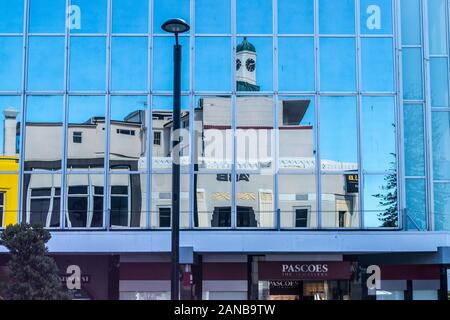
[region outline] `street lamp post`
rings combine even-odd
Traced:
[[[180,136],[179,132],[181,121],[181,67],[182,47],[179,43],[178,38],[179,33],[183,33],[189,31],[190,27],[183,19],[171,19],[162,24],[162,29],[167,32],[175,34],[176,43],[174,46],[174,75],[173,98],[173,127],[172,150],[172,230],[171,237],[172,241],[171,246],[172,250],[171,271],[171,300],[179,300],[180,296],[180,280],[179,257],[179,231],[180,209],[180,155],[177,146],[180,142]]]

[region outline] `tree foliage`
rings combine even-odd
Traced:
[[[3,297],[10,300],[67,300],[69,296],[63,288],[58,275],[58,268],[55,262],[48,254],[46,243],[50,240],[51,236],[48,231],[39,226],[31,226],[25,223],[15,225],[11,225],[6,228],[1,235],[0,240],[0,245],[5,246],[10,252],[10,259],[8,263],[9,273],[9,281],[5,286]]]

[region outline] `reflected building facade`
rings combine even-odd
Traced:
[[[50,251],[82,263],[87,273],[99,274],[88,254],[96,254],[109,271],[107,281],[117,284],[106,295],[90,292],[91,298],[162,299],[170,298],[170,235],[172,208],[172,154],[180,153],[181,169],[180,213],[181,245],[191,259],[183,262],[185,275],[193,278],[193,285],[182,287],[183,297],[201,299],[435,299],[445,297],[444,268],[450,261],[448,234],[450,227],[450,141],[448,0],[133,0],[95,0],[63,0],[0,1],[0,56],[6,60],[0,68],[0,98],[2,155],[0,159],[0,220],[2,228],[19,221],[42,225],[54,232]],[[183,46],[181,142],[177,149],[172,149],[172,67],[171,56],[173,40],[160,30],[161,23],[175,15],[192,24],[190,33],[179,36]],[[374,291],[365,287],[366,269],[372,264],[382,267],[382,286]]]

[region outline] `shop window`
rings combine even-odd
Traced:
[[[160,207],[159,210],[159,227],[162,228],[170,228],[171,226],[171,208],[169,207]]]

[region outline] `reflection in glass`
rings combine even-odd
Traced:
[[[195,120],[195,154],[196,158],[194,163],[196,171],[221,170],[231,170],[232,157],[233,153],[233,135],[231,127],[231,97],[204,97],[197,100],[194,114]]]
[[[404,104],[404,136],[405,172],[406,176],[425,176],[425,159],[424,116],[423,105],[419,104]]]
[[[135,0],[131,1],[125,0],[112,0],[112,29],[113,33],[148,33],[148,12],[149,0]]]
[[[433,171],[435,180],[446,180],[450,179],[450,112],[432,112],[432,132],[433,154]]]
[[[236,6],[237,34],[267,34],[272,33],[272,0],[236,0]]]
[[[362,83],[363,91],[376,92],[394,92],[394,75],[393,46],[391,38],[364,38],[361,40],[362,48]]]
[[[23,33],[23,18],[24,4],[22,0],[0,0],[0,33]]]
[[[231,39],[224,37],[202,37],[200,38],[196,38],[195,63],[195,87],[197,91],[229,91],[231,87]]]
[[[172,37],[155,37],[153,45],[153,71],[152,69],[153,77],[153,90],[162,91],[173,91],[173,61],[167,57],[173,57],[173,47],[174,41]],[[190,57],[189,42],[189,37],[179,37],[179,43],[183,46],[182,55],[182,61],[181,80],[182,90],[185,91],[189,90],[189,80],[190,70],[189,61]],[[206,64],[210,64],[209,60],[202,62]],[[207,50],[211,50],[209,47]]]
[[[112,86],[113,90],[147,91],[148,52],[148,41],[147,37],[113,37],[112,42]]]
[[[385,175],[366,175],[364,178],[364,226],[367,228],[394,228],[398,227],[398,210],[397,187],[397,174],[395,170]]]
[[[314,38],[284,38],[280,37],[278,41],[279,51],[279,64],[278,68],[279,80],[279,87],[281,91],[314,91],[315,87],[314,44]]]
[[[106,39],[99,37],[71,37],[70,50],[70,89],[74,91],[100,91],[105,90],[106,55]]]
[[[314,34],[314,1],[308,0],[278,0],[278,32],[281,34]]]
[[[404,48],[403,51],[403,96],[405,100],[423,100],[423,88],[422,65],[422,54],[420,48]]]
[[[360,6],[361,26],[361,34],[392,34],[392,0],[361,0]]]
[[[449,83],[448,62],[448,58],[430,58],[430,78],[431,88],[431,103],[432,107],[449,107]]]
[[[146,227],[147,221],[147,174],[128,174],[126,169],[113,169],[110,178],[110,223],[112,228],[142,228]]]
[[[23,42],[22,37],[0,37],[0,60],[2,61],[0,64],[0,91],[19,91],[23,85],[21,85],[22,79],[22,52]]]
[[[143,96],[113,96],[111,99],[111,106],[110,113],[111,117],[110,124],[110,167],[114,168],[118,167],[127,169],[133,171],[145,170],[146,159],[147,137],[148,128],[146,119],[147,111],[147,97]]]
[[[153,170],[171,170],[172,166],[172,127],[173,105],[173,98],[170,96],[153,96],[152,115],[152,137],[153,145],[152,149],[153,155]],[[190,145],[189,124],[190,118],[189,109],[189,97],[185,96],[182,96],[181,103],[182,114],[181,115],[181,121],[180,138],[181,142],[178,146],[178,151],[180,154],[180,160],[181,170],[185,172],[189,170],[190,158]]]
[[[269,174],[259,174],[258,172],[254,174],[249,170],[247,174],[243,172],[237,175],[236,192],[236,202],[237,206],[236,211],[236,226],[239,228],[273,228],[275,225],[274,191],[273,187],[274,179],[273,175]]]
[[[71,33],[91,33],[106,33],[107,0],[71,0],[72,9],[70,23],[69,28]],[[114,1],[114,9],[116,5],[116,1]],[[74,7],[77,6],[78,8]]]
[[[319,0],[319,28],[320,34],[355,34],[355,0]]]
[[[151,215],[152,213],[151,222],[151,228],[171,228],[172,197],[172,174],[152,174],[152,184]],[[190,185],[190,180],[189,175],[182,174],[180,178],[180,228],[188,228],[190,225],[189,219],[190,219],[189,195]]]
[[[316,175],[280,175],[278,184],[279,186],[278,197],[280,213],[280,224],[281,228],[308,228],[312,229],[317,228],[318,222],[316,200]]]
[[[358,166],[357,155],[357,130],[356,99],[353,97],[322,97],[320,101],[320,127],[321,169],[325,171],[338,171],[357,170]]]
[[[324,91],[341,91],[352,92],[356,90],[356,64],[355,39],[351,38],[320,38],[320,88]]]
[[[194,202],[194,226],[200,228],[227,228],[231,227],[232,207],[232,174],[224,172],[223,173],[213,174],[196,174],[194,177],[194,189],[196,192]]]
[[[278,132],[279,140],[278,144],[279,152],[279,170],[292,170],[307,171],[314,170],[316,166],[315,163],[316,143],[315,133],[316,129],[314,97],[281,97],[278,104]]]
[[[165,33],[161,28],[162,24],[166,21],[170,19],[175,17],[180,18],[184,20],[190,25],[190,18],[189,20],[190,10],[190,4],[189,0],[154,0],[153,9],[154,7],[154,33]]]
[[[435,218],[435,231],[449,231],[450,229],[450,183],[434,183],[434,198],[435,204],[434,202]]]
[[[34,33],[65,33],[66,11],[66,0],[29,0],[29,32]]]
[[[0,96],[0,114],[1,118],[0,123],[0,149],[1,155],[11,158],[13,157],[18,159],[20,148],[20,123],[22,106],[21,97],[19,96]],[[11,171],[9,170],[0,170],[1,171]]]
[[[48,172],[44,174],[25,174],[24,177],[23,193],[26,200],[24,203],[24,221],[33,225],[40,225],[46,227],[55,228],[60,226],[61,187],[61,175],[48,170]]]
[[[231,0],[217,0],[213,1],[209,0],[195,0],[196,31],[197,34],[227,34],[231,33]]]
[[[359,178],[355,172],[348,171],[346,174],[340,174],[322,175],[322,193],[321,197],[322,223],[322,228],[337,228],[341,229],[350,228],[359,228],[360,224],[359,195],[359,190],[358,186]]]
[[[393,97],[363,97],[362,104],[362,145],[363,169],[366,171],[385,171],[396,170],[396,149],[395,138],[396,134],[395,123],[395,102]]]
[[[64,37],[29,37],[29,44],[28,77],[28,90],[39,90],[43,91],[48,90],[63,90],[64,86],[64,50],[65,42]]]
[[[19,200],[18,196],[19,190],[19,174],[6,174],[2,173],[0,176],[0,228],[6,227],[12,224],[16,224],[18,217],[18,208]],[[12,171],[19,172],[19,162],[17,158],[5,157],[0,157],[0,170],[3,172]]]
[[[104,178],[103,174],[71,174],[67,176],[67,201],[66,224],[66,228],[99,228],[103,227],[103,204]]]
[[[236,49],[236,69],[237,91],[268,91],[272,90],[273,80],[273,60],[272,47],[273,43],[271,38],[251,38],[244,37],[236,39],[239,43]]]
[[[415,230],[422,231],[426,230],[427,223],[426,210],[426,188],[424,179],[406,179],[406,217],[407,219],[406,224],[407,230]]]
[[[69,96],[68,123],[68,130],[67,141],[68,155],[67,166],[72,170],[98,169],[103,170],[104,166],[105,138],[105,97],[101,96]]]
[[[274,112],[273,97],[237,97],[237,128],[236,132],[237,144],[237,170],[249,170],[261,173],[263,171],[270,171],[273,167],[274,147]]]
[[[61,168],[61,163],[63,136],[63,96],[29,96],[27,100],[26,128],[25,151],[25,170],[38,169],[44,169],[55,170]]]

